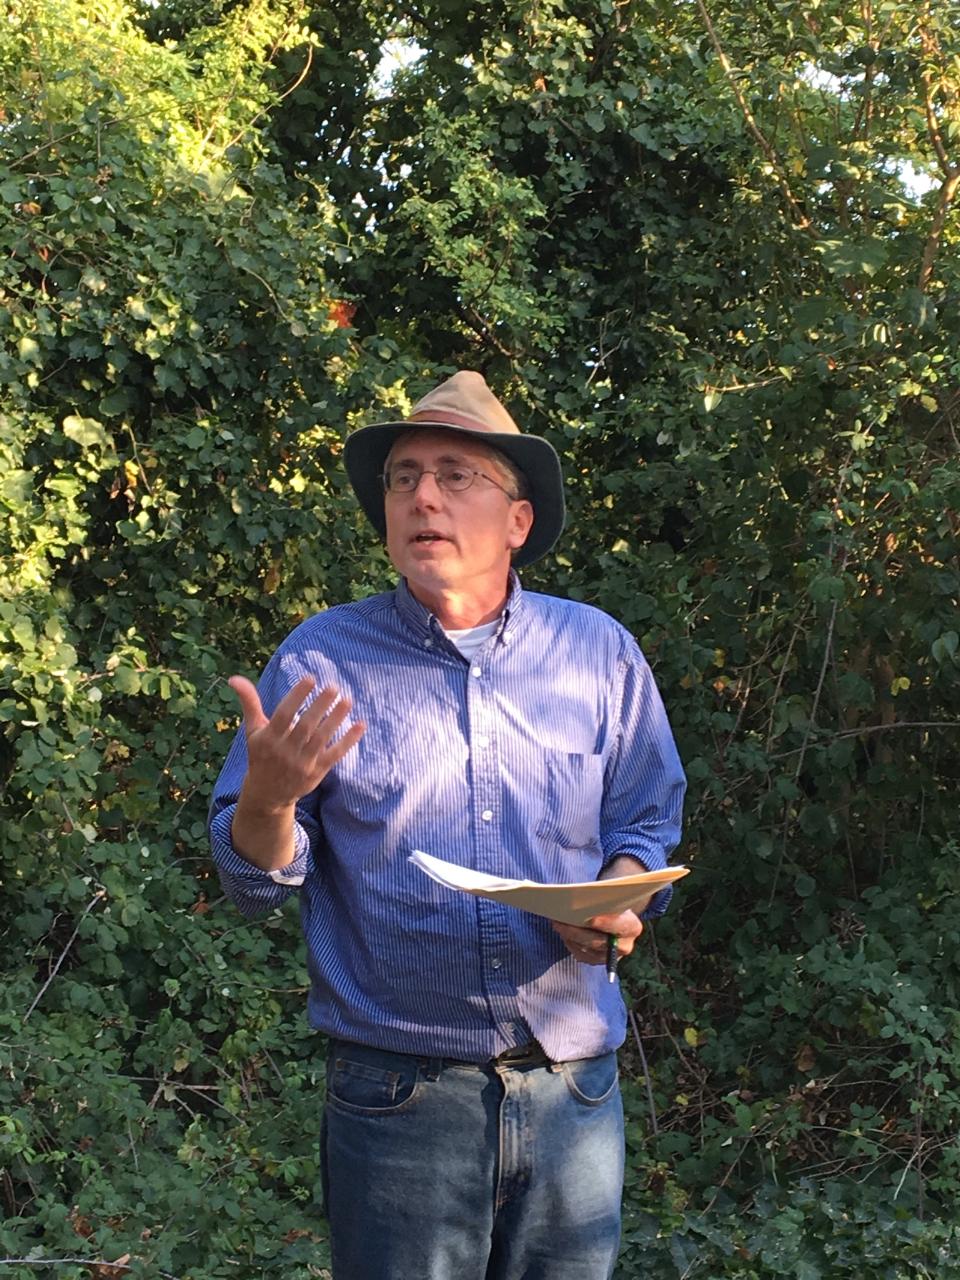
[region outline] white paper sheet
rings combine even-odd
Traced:
[[[690,873],[684,866],[670,867],[660,871],[642,872],[626,877],[580,883],[543,884],[524,880],[502,879],[448,862],[418,850],[411,855],[409,860],[432,879],[450,889],[495,900],[555,920],[580,926],[593,916],[620,912],[629,908],[642,910],[658,890]]]

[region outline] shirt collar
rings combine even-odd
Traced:
[[[419,642],[442,635],[443,630],[435,616],[411,593],[406,578],[399,581],[395,594],[395,604],[401,618]],[[496,638],[502,643],[509,643],[517,631],[524,608],[523,590],[518,574],[511,568],[508,585],[508,593]]]

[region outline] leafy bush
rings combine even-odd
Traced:
[[[957,556],[955,183],[941,171],[955,76],[956,34],[948,16],[888,4],[883,36],[843,3],[764,9],[590,5],[419,6],[416,20],[380,2],[339,10],[267,3],[78,6],[31,0],[0,31],[4,153],[0,166],[0,379],[2,888],[5,983],[0,1008],[0,1260],[12,1276],[321,1276],[329,1260],[314,1198],[322,1052],[303,1022],[305,970],[293,914],[248,926],[221,901],[204,846],[205,800],[236,713],[224,676],[254,671],[299,617],[389,582],[389,565],[359,522],[338,463],[343,433],[363,415],[401,411],[453,366],[481,367],[526,423],[564,453],[571,520],[562,546],[527,576],[530,585],[600,604],[637,632],[663,687],[691,781],[686,857],[697,870],[624,979],[642,1041],[623,1050],[629,1160],[621,1274],[695,1280],[948,1275],[957,1270],[958,1112]],[[388,35],[417,42],[388,84],[378,63]],[[904,158],[933,185],[920,197],[905,184]]]

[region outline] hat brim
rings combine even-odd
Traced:
[[[481,432],[443,422],[402,421],[375,424],[360,428],[347,437],[344,447],[344,462],[350,482],[361,506],[382,539],[386,537],[386,528],[382,474],[386,460],[395,441],[403,434],[422,429],[439,429],[497,449],[512,461],[525,475],[535,519],[525,543],[514,555],[513,564],[519,568],[534,562],[550,550],[563,530],[565,511],[562,472],[558,456],[550,443],[541,437],[524,434]]]

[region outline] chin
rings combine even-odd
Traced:
[[[439,567],[435,569],[431,566],[416,565],[411,567],[404,575],[411,586],[419,586],[431,590],[445,589],[454,585],[449,574],[442,572]]]

